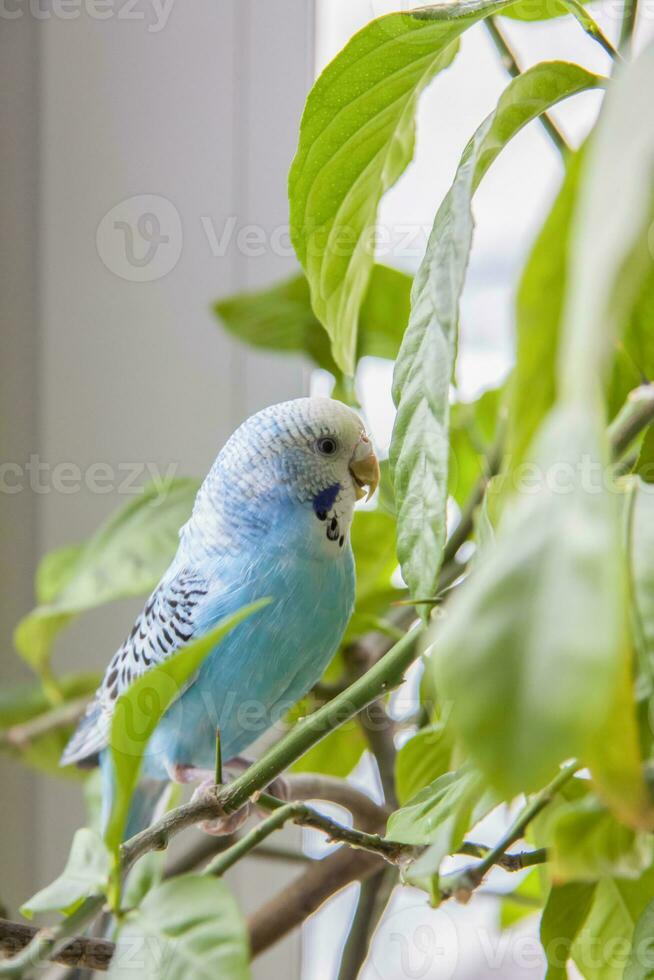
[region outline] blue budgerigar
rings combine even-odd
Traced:
[[[238,756],[316,684],[339,644],[354,606],[355,575],[349,532],[356,500],[377,486],[380,468],[360,417],[345,405],[327,398],[300,398],[264,409],[241,425],[222,449],[198,493],[191,517],[181,530],[177,554],[108,667],[101,686],[65,750],[61,764],[101,765],[105,820],[111,804],[112,774],[107,748],[111,716],[118,697],[134,679],[216,624],[221,618],[264,596],[272,602],[240,624],[208,655],[197,675],[165,712],[147,747],[139,789],[133,801],[127,833],[133,833],[148,824],[168,781],[199,782],[213,771],[217,728],[225,761]]]

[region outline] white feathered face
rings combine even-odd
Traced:
[[[379,465],[362,420],[354,411],[341,403],[327,398],[302,398],[270,407],[252,417],[244,426],[257,444],[264,463],[272,468],[278,481],[297,499],[303,502],[312,501],[317,512],[329,511],[338,493],[357,499],[373,493],[379,482]]]
[[[183,537],[190,547],[210,554],[225,549],[237,550],[246,541],[256,541],[276,526],[280,505],[285,501],[313,511],[315,529],[333,551],[333,544],[344,547],[356,500],[373,493],[379,482],[379,465],[362,421],[356,413],[341,403],[327,398],[302,398],[269,407],[252,416],[237,429],[221,451],[198,494],[192,517],[183,531]]]

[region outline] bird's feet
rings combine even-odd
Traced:
[[[215,800],[216,785],[214,773],[209,770],[186,765],[174,764],[169,770],[171,780],[181,784],[197,784],[191,798],[192,802],[205,799]],[[250,816],[260,794],[256,793],[249,802],[235,812],[200,822],[198,825],[203,832],[213,836],[226,836],[236,833],[244,824]],[[289,787],[287,781],[281,775],[271,782],[265,790],[280,799],[288,800],[289,796]],[[225,768],[238,772],[245,771],[251,764],[248,760],[238,757],[229,762]]]

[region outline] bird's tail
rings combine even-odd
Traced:
[[[165,806],[167,790],[170,786],[169,782],[142,777],[133,795],[123,839],[126,840],[150,825],[158,814]],[[108,752],[106,750],[100,753],[100,765],[102,781],[102,827],[104,832],[108,824],[114,791],[114,775]]]

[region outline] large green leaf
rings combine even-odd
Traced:
[[[57,633],[77,614],[105,603],[126,597],[146,594],[155,586],[174,555],[178,542],[178,530],[189,517],[198,487],[198,481],[189,478],[173,480],[163,485],[151,485],[136,499],[108,520],[84,546],[60,550],[45,558],[37,574],[37,594],[42,604],[20,621],[15,632],[15,644],[20,654],[38,671],[47,671],[51,648]]]
[[[601,468],[603,461],[594,420],[577,407],[554,414],[538,438],[533,457],[540,480],[506,508],[495,542],[449,604],[447,618],[433,630],[434,652],[432,663],[444,697],[452,700],[452,720],[477,764],[506,796],[537,789],[551,778],[562,760],[572,757],[588,758],[606,738],[606,723],[624,674],[620,653],[624,643],[622,569],[618,557],[620,544],[615,500],[609,492],[588,493],[575,477],[580,456],[596,443],[589,465]],[[625,775],[633,776],[635,731],[627,713],[618,739]],[[569,476],[565,487],[545,478],[560,471]]]
[[[69,857],[65,869],[57,879],[40,891],[21,907],[22,914],[29,918],[38,913],[54,911],[71,912],[86,898],[94,894],[100,893],[108,887],[111,864],[110,855],[102,838],[94,831],[83,827],[75,833]]]
[[[633,942],[635,925],[654,895],[654,869],[650,868],[638,881],[622,879],[604,878],[598,884],[591,910],[572,947],[572,954],[575,963],[585,980],[622,980]]]
[[[331,354],[329,338],[311,307],[309,284],[302,273],[262,291],[245,293],[229,297],[216,303],[214,309],[227,329],[239,339],[253,346],[272,350],[304,353],[318,366],[340,377],[341,373]],[[367,355],[395,360],[408,319],[411,277],[395,269],[377,264],[372,267],[370,282],[359,313],[357,359]]]
[[[509,140],[529,122],[562,99],[599,84],[600,79],[576,65],[560,62],[538,64],[512,81],[502,95],[494,112],[482,123],[466,147],[452,185],[438,211],[423,260],[414,280],[411,316],[397,360],[393,384],[397,415],[389,454],[393,468],[398,519],[398,554],[405,580],[414,596],[429,596],[435,593],[445,534],[448,481],[449,427],[449,397],[457,340],[460,298],[464,283],[473,234],[472,197],[484,174]]]
[[[629,66],[607,96],[607,105],[588,156],[572,231],[567,295],[558,363],[559,405],[543,425],[529,454],[535,478],[512,502],[498,531],[497,544],[456,596],[438,643],[436,663],[446,694],[454,699],[453,718],[478,765],[506,794],[536,788],[550,777],[562,759],[578,756],[590,764],[597,786],[623,819],[638,824],[650,819],[646,790],[642,781],[632,697],[630,651],[626,638],[626,589],[621,558],[618,508],[605,476],[608,454],[599,396],[610,349],[625,312],[632,308],[635,287],[645,268],[634,253],[650,203],[651,159],[654,154],[654,120],[643,127],[634,121],[632,101],[643,106],[654,74],[654,48]],[[615,201],[608,226],[602,213],[607,200]],[[642,129],[651,130],[649,139],[640,135]]]
[[[301,124],[299,147],[289,175],[291,237],[310,284],[313,308],[330,335],[334,358],[345,373],[352,374],[355,364],[357,319],[374,258],[373,233],[380,198],[402,173],[414,154],[415,112],[419,94],[438,72],[448,66],[456,55],[458,37],[480,19],[507,6],[506,0],[473,0],[464,4],[421,9],[407,14],[389,14],[370,23],[355,35],[319,77],[308,97]]]
[[[539,843],[547,847],[552,878],[560,883],[567,881],[594,881],[605,875],[623,878],[638,878],[651,864],[654,857],[654,841],[651,834],[637,831],[620,823],[593,793],[575,799],[560,799],[557,805],[547,808],[539,825]]]
[[[203,980],[248,980],[250,973],[248,962],[249,954],[246,927],[236,904],[223,880],[197,875],[184,875],[165,882],[148,893],[140,907],[128,914],[118,933],[116,950],[112,959],[108,976],[117,980]]]
[[[199,668],[203,660],[230,631],[246,618],[271,601],[264,598],[221,620],[208,632],[189,643],[163,662],[149,669],[132,683],[116,702],[111,721],[110,746],[116,785],[112,801],[112,808],[105,835],[105,840],[117,859],[132,796],[137,784],[143,755],[150,737],[168,706],[175,700]]]
[[[568,975],[566,965],[570,956],[572,943],[586,920],[592,904],[596,887],[595,883],[574,883],[555,885],[550,892],[542,916],[540,930],[541,941],[547,957],[548,967],[546,980],[566,980]]]

